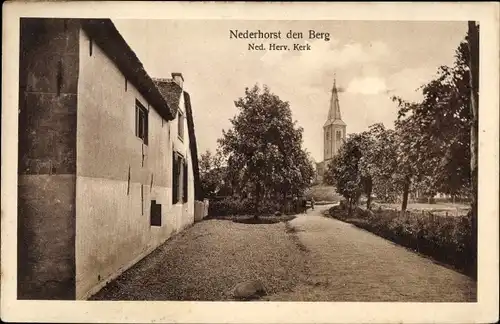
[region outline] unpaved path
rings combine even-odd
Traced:
[[[475,301],[476,283],[470,278],[435,263],[406,249],[349,224],[319,216],[323,206],[305,215],[300,215],[289,223],[264,224],[260,225],[235,223],[227,220],[208,220],[198,223],[167,242],[98,293],[93,300],[228,300],[227,291],[240,282],[260,277],[270,293],[263,299],[275,301],[401,301],[426,302]]]
[[[311,214],[307,216],[299,216],[288,224],[296,233],[297,238],[309,253],[309,274],[308,283],[315,286],[313,295],[308,293],[309,287],[303,284],[296,286],[294,293],[285,293],[272,296],[272,300],[291,299],[341,301],[390,301],[433,302],[476,301],[476,282],[470,278],[438,264],[407,249],[354,226],[340,221]]]

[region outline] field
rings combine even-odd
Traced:
[[[323,185],[314,186],[307,190],[305,194],[307,199],[314,198],[316,204],[329,203],[334,203],[338,202],[343,198],[336,192],[335,187],[331,186]]]
[[[422,213],[431,213],[435,215],[444,216],[463,216],[467,214],[470,209],[470,205],[459,203],[436,203],[432,204],[424,203],[408,203],[407,210],[411,212]],[[399,203],[395,204],[391,203],[374,203],[374,208],[378,208],[379,206],[383,209],[394,210],[401,210],[401,204]]]

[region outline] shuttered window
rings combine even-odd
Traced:
[[[182,202],[187,202],[188,192],[187,194],[188,186],[188,172],[187,163],[183,156],[176,152],[174,152],[172,156],[172,203],[175,204],[179,203],[182,198]]]
[[[178,162],[177,153],[174,152],[172,158],[172,204],[176,204],[178,201],[178,189],[179,183],[178,185],[179,180],[178,173]]]
[[[185,204],[188,200],[188,170],[187,163],[184,159],[183,168],[183,201]]]
[[[148,112],[146,108],[137,100],[136,101],[136,136],[143,140],[144,144],[148,146]]]

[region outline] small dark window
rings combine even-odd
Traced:
[[[146,108],[137,100],[136,101],[136,136],[142,139],[145,145],[148,145],[148,112]]]
[[[336,134],[337,141],[340,141],[341,139],[341,131],[337,131]]]
[[[161,212],[161,204],[157,204],[155,199],[151,201],[150,218],[150,225],[153,226],[160,226],[162,225]]]

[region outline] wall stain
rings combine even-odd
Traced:
[[[127,189],[127,197],[130,193],[130,189],[131,173],[131,168],[129,164],[128,173]]]

